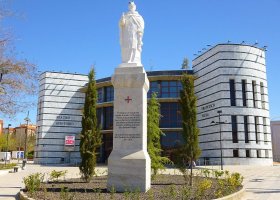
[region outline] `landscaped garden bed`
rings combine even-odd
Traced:
[[[14,163],[8,163],[6,164],[0,164],[0,170],[11,169],[13,168],[18,164]]]
[[[142,193],[137,190],[131,191],[128,187],[126,192],[122,193],[115,192],[113,188],[111,192],[107,191],[107,176],[94,177],[89,183],[85,182],[81,179],[60,180],[54,179],[51,181],[39,183],[41,175],[38,173],[37,180],[33,183],[37,184],[38,188],[30,187],[29,191],[25,190],[26,195],[35,199],[56,200],[62,200],[79,199],[83,200],[90,199],[146,199],[161,199],[159,200],[168,199],[214,199],[234,193],[243,188],[241,184],[243,179],[238,173],[230,174],[227,172],[222,172],[216,171],[212,172],[205,170],[200,173],[200,176],[193,176],[193,185],[189,187],[189,176],[175,175],[157,175],[155,179],[152,182],[151,189],[146,193]]]

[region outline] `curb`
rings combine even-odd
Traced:
[[[19,199],[22,200],[34,200],[36,199],[30,198],[22,191],[20,191],[19,194]]]
[[[243,195],[244,195],[245,191],[244,185],[243,188],[237,192],[227,196],[216,199],[212,199],[215,200],[240,200]]]

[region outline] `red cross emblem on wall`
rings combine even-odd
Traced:
[[[128,103],[130,103],[131,100],[132,102],[132,100],[128,95],[126,99],[123,99]]]

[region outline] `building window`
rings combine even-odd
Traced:
[[[258,117],[257,116],[253,117],[255,118],[255,131],[256,143],[260,142],[259,141],[258,138]]]
[[[109,102],[114,100],[114,91],[113,86],[108,86],[110,87],[105,87],[105,102]]]
[[[265,96],[264,91],[264,87],[263,82],[260,82],[260,88],[261,96],[261,100],[262,108],[265,109],[265,101],[264,94]]]
[[[238,143],[238,135],[237,120],[237,116],[231,116],[232,124],[232,139],[233,143]]]
[[[257,96],[256,91],[256,81],[252,81],[252,86],[253,100],[253,106],[256,107],[256,94]]]
[[[246,157],[249,158],[250,156],[250,150],[248,149],[246,149]]]
[[[113,128],[113,107],[105,107],[104,110],[104,129],[107,130],[112,130]]]
[[[266,119],[264,116],[263,119],[263,126],[264,140],[264,144],[268,144],[268,137],[267,134],[268,136],[267,129]]]
[[[179,103],[161,103],[161,104],[160,108],[162,117],[160,120],[160,127],[163,128],[177,128],[182,127],[182,121],[180,107]]]
[[[244,116],[244,129],[245,139],[245,143],[249,143],[249,137],[248,122],[248,116]]]
[[[229,84],[230,82],[230,96],[231,106],[236,106],[236,101],[235,86],[235,81],[234,80],[230,80]]]
[[[261,158],[261,150],[257,150],[257,158]]]
[[[165,131],[164,136],[161,137],[161,143],[162,147],[166,149],[175,148],[180,146],[185,143],[184,142],[183,138],[181,132],[166,132]]]
[[[160,86],[159,88],[160,85],[158,81],[153,81],[151,82],[150,83],[150,88],[148,94],[148,98],[151,98],[152,93],[155,93],[153,92],[157,93],[158,98],[160,94],[159,92],[160,90],[159,91]]]
[[[98,97],[97,103],[98,101],[98,103],[102,103],[103,101],[103,88],[99,88],[97,89]]]
[[[180,91],[182,88],[181,82],[179,81],[162,81],[161,84],[161,95],[159,95],[163,98],[173,97],[174,98],[179,97]]]
[[[233,157],[239,157],[239,154],[238,149],[233,149]]]
[[[97,108],[96,111],[98,124],[99,126],[100,124],[102,128],[102,123],[101,125],[102,121],[102,108]]]
[[[246,89],[246,80],[242,80],[242,92],[243,106],[247,106],[247,102]]]
[[[265,158],[269,158],[269,150],[265,150]]]

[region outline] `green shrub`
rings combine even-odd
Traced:
[[[67,174],[67,170],[63,171],[59,171],[53,170],[50,175],[50,180],[58,182],[58,179],[61,177],[66,175]]]
[[[218,183],[216,187],[215,194],[216,198],[219,198],[223,196],[228,195],[234,192],[240,187],[242,186],[243,178],[244,177],[240,175],[242,174],[237,173],[233,173],[231,174],[227,171],[226,170],[223,174],[226,176],[223,178],[218,179],[218,177],[221,177],[221,173],[217,172],[215,172],[215,176],[217,179]]]
[[[11,169],[17,165],[16,163],[11,163],[7,164],[6,165],[4,164],[0,164],[0,170],[9,169]]]
[[[207,195],[207,191],[211,189],[212,185],[212,181],[209,179],[204,179],[198,183],[195,195],[196,197],[196,199],[202,199],[206,198],[208,194]]]
[[[210,170],[208,169],[202,169],[202,173],[204,176],[204,177],[208,178],[210,175]]]
[[[60,198],[63,200],[73,200],[74,198],[74,194],[71,195],[69,192],[69,189],[68,188],[63,186],[61,189],[60,194]]]
[[[26,190],[31,194],[31,198],[33,196],[34,192],[39,190],[41,183],[44,179],[44,174],[39,173],[35,173],[23,178],[23,179],[25,186]]]

